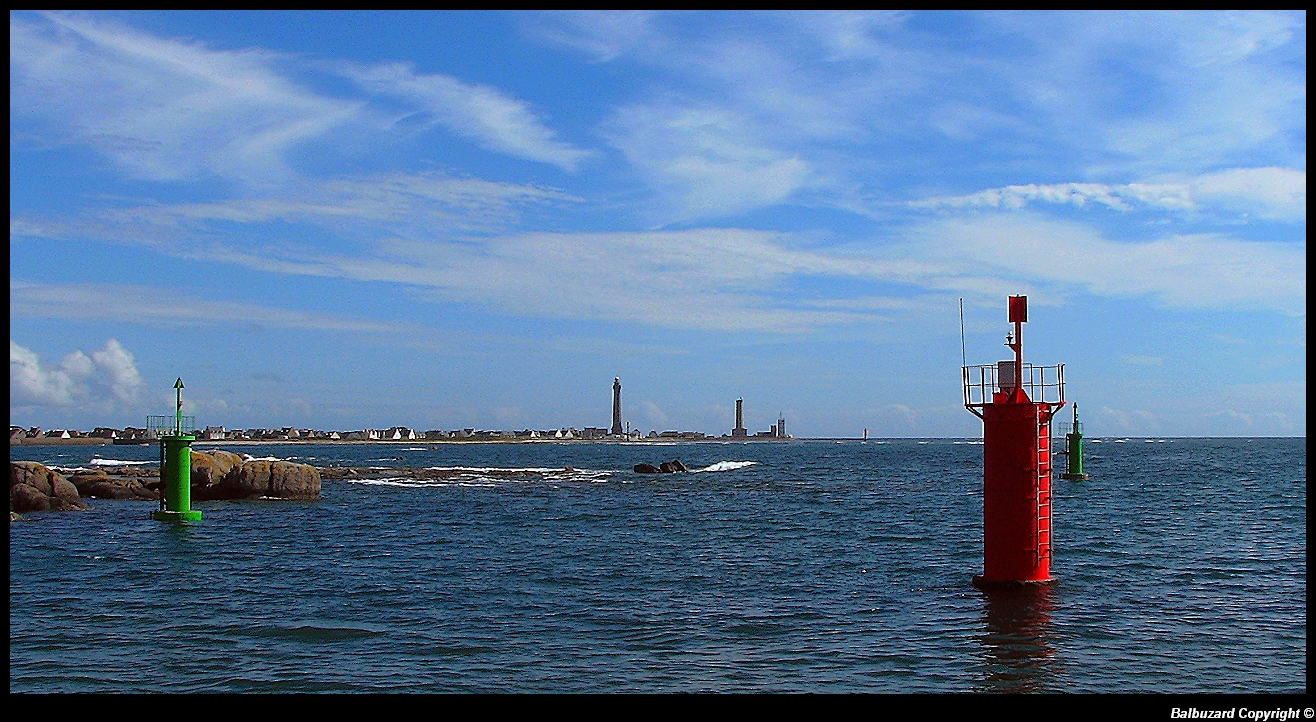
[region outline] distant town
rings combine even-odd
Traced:
[[[366,429],[350,431],[329,431],[316,429],[288,427],[276,428],[227,429],[221,426],[209,426],[195,431],[196,440],[223,441],[276,441],[299,442],[353,441],[453,441],[554,440],[610,440],[623,441],[731,439],[735,438],[772,439],[792,438],[772,430],[738,436],[730,434],[716,436],[694,431],[650,431],[646,436],[637,431],[616,435],[608,433],[609,429],[592,427],[577,428],[571,427],[548,430],[489,430],[470,428],[454,430],[432,430],[420,431],[401,426],[384,429]],[[129,427],[121,429],[102,427],[89,430],[27,428],[10,426],[10,444],[39,444],[81,439],[84,444],[149,444],[158,440],[159,434],[153,429]]]
[[[613,422],[611,428],[595,427],[568,427],[545,430],[489,430],[473,428],[419,431],[405,426],[395,426],[385,429],[367,429],[344,431],[289,427],[271,428],[228,429],[222,426],[195,427],[190,416],[185,418],[184,431],[193,433],[198,440],[244,442],[431,441],[609,440],[618,441],[744,439],[768,440],[794,438],[785,433],[785,418],[779,414],[778,421],[767,430],[751,433],[743,425],[743,399],[736,399],[735,425],[728,434],[717,436],[695,431],[651,431],[646,435],[621,422],[621,379],[615,378],[613,386]],[[159,441],[161,425],[148,422],[148,426],[119,428],[101,427],[89,430],[26,428],[10,425],[10,444],[148,444]],[[172,421],[174,416],[149,418]]]

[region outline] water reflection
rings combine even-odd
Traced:
[[[982,633],[978,636],[983,648],[983,677],[979,684],[981,691],[1011,693],[1045,691],[1059,672],[1052,641],[1051,615],[1056,605],[1056,589],[1050,585],[983,590]]]

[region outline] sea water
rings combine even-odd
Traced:
[[[374,481],[325,480],[319,502],[260,500],[197,503],[204,520],[183,526],[148,519],[155,502],[91,500],[92,511],[31,514],[10,526],[10,692],[1017,692],[1306,693],[1306,439],[1088,439],[1085,482],[1055,481],[1053,586],[988,594],[970,585],[982,568],[982,445],[970,439],[674,443],[448,443],[197,446],[307,463],[392,468]],[[157,459],[155,447],[16,446],[10,456],[69,469]],[[645,476],[631,468],[680,458],[688,473]],[[443,480],[418,480],[401,470],[430,466],[461,471]]]

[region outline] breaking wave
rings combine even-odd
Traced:
[[[111,467],[137,465],[149,465],[157,462],[147,461],[132,461],[95,458],[86,463],[92,466],[106,466]]]
[[[729,471],[739,469],[758,464],[760,462],[752,461],[720,461],[704,468],[694,470],[694,473],[707,472],[714,472]]]
[[[416,470],[408,474],[383,476],[367,478],[346,478],[346,482],[365,485],[415,487],[460,486],[492,486],[513,482],[595,482],[607,480],[615,472],[607,470],[578,469],[573,467],[475,467],[454,466],[450,467],[430,467]]]

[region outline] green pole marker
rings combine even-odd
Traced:
[[[1073,426],[1071,432],[1066,435],[1066,448],[1067,462],[1066,473],[1062,474],[1062,478],[1068,480],[1084,481],[1090,479],[1090,475],[1083,471],[1083,437],[1081,424],[1078,418],[1077,404],[1075,402],[1074,409]]]
[[[174,433],[161,437],[161,472],[163,509],[152,512],[151,518],[164,521],[198,521],[203,517],[200,511],[190,509],[190,496],[191,442],[195,440],[194,436],[183,433],[181,391],[184,387],[180,376],[175,385],[177,400]]]

